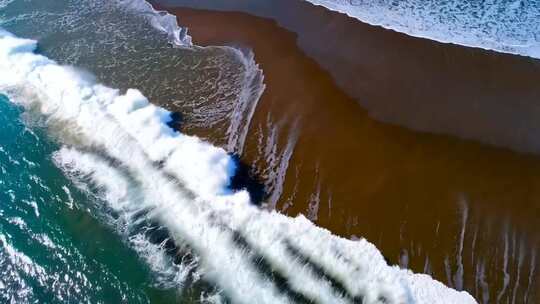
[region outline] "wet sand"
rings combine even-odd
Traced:
[[[256,60],[264,71],[266,88],[252,120],[242,160],[251,165],[261,178],[265,178],[265,167],[272,163],[269,141],[277,137],[279,151],[286,150],[287,143],[297,139],[292,156],[286,167],[283,192],[274,207],[290,215],[305,214],[322,226],[344,237],[365,237],[376,245],[392,263],[430,274],[452,287],[467,290],[481,302],[534,302],[539,300],[536,290],[540,287],[536,272],[540,217],[540,158],[532,154],[523,154],[479,143],[487,142],[521,151],[536,151],[534,116],[538,94],[538,62],[518,57],[436,43],[365,25],[339,14],[315,7],[310,7],[320,15],[318,36],[333,29],[361,30],[367,39],[360,45],[352,39],[348,49],[336,51],[336,42],[320,39],[316,48],[310,37],[289,31],[272,20],[237,12],[223,12],[177,8],[173,10],[198,45],[232,45],[253,49]],[[449,136],[415,132],[411,128],[452,134],[477,140],[471,141]],[[471,100],[476,100],[474,115],[462,117]],[[425,64],[416,67],[407,54],[416,54]],[[459,132],[437,129],[451,121]],[[378,122],[373,116],[405,125],[409,128]],[[298,14],[294,23],[311,23]],[[334,33],[335,41],[348,39]],[[487,116],[484,121],[476,114],[485,112]],[[353,58],[371,58],[350,63]],[[394,57],[384,52],[388,47]],[[272,130],[279,135],[272,138]]]

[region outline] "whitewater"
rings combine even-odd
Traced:
[[[476,1],[452,0],[454,1],[418,0],[392,1],[382,0],[307,0],[311,3],[325,7],[330,10],[340,12],[366,23],[382,27],[412,36],[443,42],[526,56],[540,59],[540,0],[498,0]]]
[[[229,186],[237,165],[228,152],[196,137],[183,134],[170,128],[171,113],[154,105],[135,88],[124,92],[99,84],[92,75],[61,64],[35,53],[37,41],[19,38],[3,30],[0,34],[0,91],[8,96],[11,101],[43,119],[49,133],[62,147],[52,155],[56,165],[82,189],[86,187],[96,189],[102,199],[125,223],[125,229],[136,231],[144,223],[153,223],[168,230],[168,237],[161,245],[172,250],[180,259],[177,278],[180,282],[194,272],[220,288],[220,295],[236,303],[286,303],[314,301],[324,303],[476,303],[469,294],[451,289],[425,275],[388,265],[376,247],[364,239],[354,241],[334,236],[327,230],[317,227],[303,216],[293,218],[260,209],[251,203],[249,194],[246,190],[235,191]],[[159,260],[154,259],[146,243],[136,250],[148,263],[160,270]],[[134,247],[139,244],[135,237],[131,242]]]

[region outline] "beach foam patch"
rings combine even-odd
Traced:
[[[169,42],[174,46],[180,47],[185,46],[192,46],[192,39],[187,33],[187,28],[180,27],[175,16],[164,11],[155,10],[151,4],[144,0],[116,0],[122,5],[144,16],[153,27],[167,34]]]
[[[346,14],[363,22],[393,30],[417,37],[425,38],[441,42],[461,45],[532,57],[540,59],[540,1],[535,0],[525,1],[492,0],[484,1],[472,1],[456,0],[440,2],[431,0],[381,1],[353,0],[306,0],[314,4],[322,6],[328,9]]]

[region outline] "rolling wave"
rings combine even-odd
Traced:
[[[226,297],[237,303],[252,303],[254,298],[260,303],[306,303],[314,301],[324,303],[476,303],[469,294],[451,289],[427,276],[388,265],[376,247],[364,239],[353,241],[334,236],[329,231],[317,227],[302,216],[290,218],[278,213],[264,211],[251,204],[247,191],[234,191],[228,188],[237,164],[227,152],[195,137],[176,132],[167,125],[171,118],[171,113],[150,103],[138,90],[130,89],[125,93],[99,84],[87,74],[70,67],[61,66],[46,57],[33,53],[37,47],[36,41],[18,38],[7,32],[0,31],[0,90],[8,94],[11,101],[45,118],[51,134],[63,147],[55,153],[55,162],[68,176],[87,180],[103,193],[102,199],[117,213],[126,216],[128,229],[135,229],[143,223],[155,223],[167,231],[161,245],[175,249],[181,270],[190,273],[195,269],[206,280],[218,286]]]

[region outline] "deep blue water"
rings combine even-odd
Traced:
[[[22,121],[32,118],[7,100],[6,96],[0,96],[0,170],[1,174],[0,185],[0,303],[146,303],[150,301],[175,300],[176,291],[159,288],[149,269],[114,231],[106,225],[107,218],[99,216],[96,210],[100,202],[78,190],[53,163],[52,156],[58,146],[46,136],[39,122]]]

